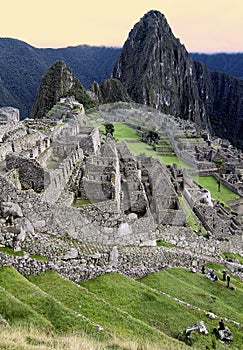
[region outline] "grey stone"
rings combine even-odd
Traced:
[[[1,205],[1,209],[2,215],[5,219],[6,218],[10,216],[14,217],[15,218],[24,216],[21,208],[17,203],[9,202],[2,202]]]

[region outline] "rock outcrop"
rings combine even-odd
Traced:
[[[60,98],[73,95],[77,101],[83,104],[85,109],[87,109],[95,106],[96,102],[87,94],[84,88],[77,78],[75,78],[71,70],[66,65],[63,61],[58,61],[50,67],[46,72],[42,78],[33,106],[31,114],[31,118],[40,118],[44,117],[49,110],[58,102]]]
[[[113,77],[119,79],[126,88],[128,93],[135,102],[145,104],[171,115],[196,122],[198,126],[209,130],[215,135],[228,139],[236,146],[243,148],[242,134],[243,128],[243,106],[242,102],[243,90],[243,81],[223,73],[213,72],[208,69],[202,64],[192,60],[185,48],[173,34],[164,16],[159,11],[150,11],[137,23],[131,31],[113,71]]]
[[[123,102],[128,102],[132,101],[128,94],[122,83],[117,79],[111,78],[104,81],[100,84],[99,85],[96,81],[91,85],[90,89],[100,103],[104,103]]]

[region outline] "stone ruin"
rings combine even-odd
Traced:
[[[144,154],[136,157],[131,154],[125,142],[116,142],[109,133],[103,140],[97,127],[93,126],[85,114],[82,106],[71,97],[61,100],[48,114],[48,118],[39,120],[27,119],[21,122],[11,110],[2,109],[0,155],[1,216],[0,221],[0,246],[7,246],[20,251],[24,249],[30,252],[23,258],[10,258],[1,252],[1,264],[7,264],[11,260],[12,264],[24,273],[36,273],[51,268],[66,276],[70,273],[74,280],[91,277],[114,269],[131,276],[136,277],[169,266],[199,266],[207,261],[221,261],[220,254],[222,250],[242,252],[242,224],[223,209],[214,205],[203,193],[200,200],[189,180],[187,174],[174,166],[168,167],[152,157]],[[145,111],[144,122],[149,122],[149,126],[164,135],[165,131],[169,135],[170,147],[177,151],[180,141],[173,136],[184,131],[197,134],[190,122],[179,122],[171,117],[155,113],[154,119],[151,111]],[[186,216],[180,205],[179,194],[184,196],[209,233],[209,239],[194,234],[187,224]],[[126,119],[130,111],[120,108],[110,121]],[[31,260],[29,254],[42,254],[47,257],[49,263],[39,263]],[[156,241],[161,239],[175,244],[178,248],[156,247]],[[197,169],[209,169],[207,159],[204,166]],[[108,113],[102,109],[102,117],[106,118]],[[133,116],[140,115],[140,111],[133,110]],[[194,163],[200,160],[191,157]],[[193,147],[186,150],[193,153]]]

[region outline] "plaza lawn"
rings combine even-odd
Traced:
[[[144,142],[141,141],[141,137],[137,135],[136,130],[132,128],[125,124],[118,122],[114,122],[114,137],[118,142],[123,140],[128,141],[127,145],[132,153],[136,156],[142,153],[153,156],[154,158],[158,159],[165,164],[168,165],[176,164],[180,170],[181,168],[192,169],[189,165],[182,161],[171,151],[171,155],[166,156],[161,152],[157,152],[150,146]],[[99,130],[105,133],[105,126],[103,125],[99,127]],[[134,142],[128,142],[130,141],[136,141]]]
[[[210,191],[212,198],[219,201],[220,202],[226,203],[229,201],[234,200],[239,198],[240,197],[222,184],[220,186],[220,192],[218,192],[218,187],[217,180],[212,176],[200,176],[202,177],[193,176],[193,178],[197,183],[205,188]]]
[[[114,126],[114,132],[113,136],[117,141],[126,140],[141,140],[141,137],[137,135],[136,130],[132,128],[125,124],[119,122],[116,122],[112,123]],[[105,133],[105,126],[103,125],[99,127],[99,130]]]
[[[157,159],[158,159],[165,164],[168,165],[176,164],[180,170],[181,168],[192,169],[189,165],[182,161],[175,155],[167,156],[161,155],[161,152],[155,152],[152,147],[143,142],[139,141],[141,142],[135,142],[131,143],[127,142],[127,145],[132,153],[136,156],[142,153],[145,153],[146,155],[150,155]]]

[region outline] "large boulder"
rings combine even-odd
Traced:
[[[23,217],[23,213],[21,208],[17,203],[9,202],[2,202],[1,205],[1,215],[5,218],[12,217],[14,218]]]
[[[225,328],[221,330],[218,331],[220,340],[225,341],[232,341],[233,339],[233,338],[232,334],[230,330],[226,325]]]

